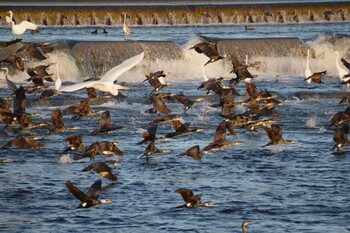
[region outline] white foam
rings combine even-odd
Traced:
[[[71,159],[69,154],[65,154],[61,156],[58,161],[60,164],[68,164],[73,162],[73,160]]]
[[[318,119],[317,115],[312,116],[311,118],[307,119],[306,124],[307,127],[310,128],[316,128],[317,126]]]

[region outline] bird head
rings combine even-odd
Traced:
[[[110,203],[113,201],[109,199],[102,199],[101,198],[100,203]]]

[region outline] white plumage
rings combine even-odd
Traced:
[[[309,78],[312,74],[312,73],[309,67],[309,57],[310,51],[308,48],[307,52],[306,65],[306,67],[304,72],[305,80],[310,84],[312,80]]]
[[[341,82],[345,82],[349,80],[349,78],[347,78],[343,77],[350,73],[339,64],[339,52],[337,51],[335,51],[336,57],[336,67],[338,72],[339,80],[340,78]]]
[[[104,92],[108,92],[116,96],[120,92],[117,90],[127,90],[128,88],[114,83],[115,80],[123,73],[130,69],[137,64],[142,61],[144,56],[144,52],[140,53],[142,54],[137,55],[126,60],[120,64],[116,66],[107,72],[100,80],[96,81],[90,81],[78,83],[70,86],[61,87],[60,85],[55,85],[57,90],[63,92],[72,92],[83,88],[94,87],[94,88]],[[61,83],[59,76],[58,77],[55,83]]]
[[[132,32],[131,30],[126,23],[126,20],[127,14],[124,14],[124,17],[123,30],[125,37],[126,40],[128,37]]]
[[[7,16],[6,17],[6,21],[11,24],[12,32],[13,35],[20,35],[24,33],[27,29],[32,30],[36,30],[38,29],[38,25],[35,24],[27,21],[22,21],[21,23],[17,24],[13,21],[13,15],[12,11],[7,12],[11,15]]]

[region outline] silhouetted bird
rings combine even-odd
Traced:
[[[282,138],[282,130],[279,126],[275,124],[271,124],[270,127],[271,128],[266,127],[262,127],[265,131],[267,135],[270,140],[271,141],[262,147],[264,147],[272,145],[275,145],[283,143],[293,143],[296,141],[292,140],[287,140]]]
[[[111,168],[104,162],[95,162],[93,163],[87,167],[86,167],[81,171],[88,171],[93,170],[97,173],[102,177],[106,178],[112,181],[116,181],[117,180],[117,176],[113,173]]]
[[[214,206],[214,204],[206,202],[205,203],[201,202],[201,198],[202,194],[200,194],[194,195],[193,191],[191,189],[181,188],[182,189],[177,189],[175,192],[179,193],[182,197],[185,202],[185,204],[177,207],[175,208],[188,208],[205,207],[209,207]]]
[[[349,126],[348,124],[344,124],[341,128],[335,130],[333,137],[333,142],[334,140],[335,144],[332,149],[332,150],[336,149],[337,150],[336,153],[341,153],[341,148],[346,146],[349,145],[348,135],[349,133]]]
[[[233,54],[231,54],[227,56],[230,58],[233,68],[233,70],[229,73],[235,73],[237,77],[233,79],[230,80],[230,84],[237,84],[242,80],[246,79],[247,78],[254,78],[252,74],[248,71],[247,67],[249,66],[245,65],[242,65],[238,60]]]
[[[121,126],[112,126],[111,121],[110,112],[108,111],[104,111],[101,115],[99,123],[100,123],[100,129],[99,129],[91,133],[95,135],[97,134],[109,132],[115,130],[125,128]]]
[[[108,199],[101,199],[99,200],[97,199],[101,190],[101,186],[102,184],[101,180],[96,180],[86,193],[82,192],[81,190],[76,187],[69,181],[66,182],[66,186],[73,195],[81,202],[79,206],[76,208],[89,208],[98,204],[106,203],[110,203],[112,201]]]
[[[196,52],[200,53],[204,53],[209,59],[204,65],[204,66],[210,63],[212,63],[219,60],[224,58],[224,57],[219,55],[218,52],[217,48],[217,44],[216,42],[212,42],[206,43],[208,42],[204,42],[197,44],[189,49],[195,49]]]
[[[183,104],[184,108],[183,112],[186,113],[191,106],[192,108],[192,106],[195,102],[193,101],[183,94],[183,92],[180,92],[174,96],[175,100],[176,100],[180,103]]]
[[[216,129],[214,136],[214,141],[211,142],[202,150],[207,151],[211,149],[221,149],[226,147],[240,144],[240,143],[235,141],[229,142],[226,139],[226,132],[228,125],[229,120],[227,119],[226,119],[220,123],[219,124]]]
[[[68,146],[65,150],[65,152],[72,150],[70,151],[76,151],[81,150],[85,147],[84,146],[82,142],[82,134],[78,134],[80,135],[75,135],[69,136],[65,138],[64,137],[64,141],[67,141],[69,144],[69,148]]]
[[[27,137],[23,136],[17,136],[17,137],[11,140],[6,144],[2,147],[2,149],[7,148],[12,146],[15,147],[22,149],[36,149],[40,148],[44,146],[42,143],[36,142],[36,138]]]
[[[95,156],[98,155],[112,156],[113,154],[119,156],[123,156],[124,154],[118,147],[119,143],[117,142],[101,141],[93,143],[89,146],[86,146],[85,149],[85,153],[81,155],[77,155],[72,159],[77,160],[79,160],[83,158],[91,158],[89,159],[93,161],[95,160]]]
[[[191,123],[189,122],[183,124],[180,120],[173,120],[172,123],[173,128],[175,131],[176,132],[172,132],[165,135],[166,138],[170,138],[171,137],[187,135],[191,134],[195,132],[201,132],[204,130],[196,128],[190,130],[188,129]]]
[[[67,127],[63,122],[63,120],[61,112],[59,108],[54,110],[53,111],[51,117],[51,123],[53,126],[53,128],[49,129],[48,132],[61,132],[67,130],[79,129],[77,128],[80,128],[76,126],[72,127]]]
[[[188,156],[193,158],[194,160],[201,161],[203,152],[200,151],[200,149],[199,145],[194,145],[196,146],[193,146],[189,148],[184,152],[179,155],[184,156]]]
[[[148,74],[150,75],[146,75],[145,74],[146,78],[143,82],[148,81],[150,85],[154,88],[152,92],[153,93],[154,91],[158,91],[164,88],[164,87],[168,85],[165,82],[164,77],[166,77],[166,73],[165,75],[164,71],[158,71],[156,72]]]
[[[348,107],[345,111],[341,111],[335,114],[331,119],[329,127],[330,126],[337,126],[349,121],[350,119],[350,107]]]
[[[172,151],[168,149],[159,149],[154,145],[155,141],[153,141],[149,143],[145,150],[143,154],[140,158],[146,157],[147,161],[152,154],[161,153],[167,153]]]
[[[169,114],[171,111],[168,107],[163,100],[164,99],[168,99],[173,100],[173,98],[175,95],[176,94],[168,93],[155,93],[157,94],[153,94],[148,98],[148,102],[152,104],[154,109],[156,110],[156,112],[165,114]]]

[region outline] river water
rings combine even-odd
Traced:
[[[334,93],[348,90],[340,82],[337,76],[334,51],[338,50],[348,59],[350,27],[348,22],[336,23],[320,22],[294,24],[254,24],[255,31],[245,31],[243,25],[173,26],[133,26],[130,40],[145,41],[174,41],[183,51],[185,58],[177,60],[163,59],[152,61],[145,58],[141,65],[121,76],[119,80],[128,82],[129,91],[121,91],[128,98],[121,102],[109,100],[102,104],[92,106],[93,110],[110,110],[113,124],[125,126],[120,130],[95,136],[90,133],[99,127],[99,116],[82,117],[79,121],[72,120],[70,115],[63,117],[67,126],[79,125],[79,130],[47,134],[47,128],[22,132],[39,136],[45,147],[35,150],[10,148],[1,150],[1,158],[13,159],[18,162],[0,164],[0,232],[81,232],[86,231],[115,232],[239,232],[242,221],[250,221],[247,232],[347,232],[346,228],[350,226],[349,194],[350,188],[350,158],[348,152],[338,157],[332,153],[334,129],[326,127],[334,114],[348,106],[338,104],[340,97],[324,98],[323,93]],[[272,38],[296,37],[316,51],[316,57],[310,60],[310,68],[314,71],[329,70],[329,76],[323,85],[306,84],[303,80],[305,57],[276,58],[267,54],[263,57],[250,57],[251,62],[260,61],[263,65],[260,69],[250,68],[251,73],[259,76],[253,81],[259,90],[265,89],[276,92],[283,104],[278,110],[281,116],[274,121],[283,128],[283,138],[296,140],[296,144],[284,144],[262,148],[269,140],[262,129],[252,133],[238,127],[234,135],[228,135],[228,140],[238,141],[242,144],[220,150],[212,154],[203,156],[202,163],[178,155],[191,146],[198,145],[202,148],[212,141],[216,127],[224,119],[219,116],[220,109],[212,106],[213,102],[197,102],[186,114],[182,114],[182,106],[174,101],[168,104],[173,113],[181,116],[184,122],[191,122],[191,127],[202,128],[204,132],[155,143],[159,149],[172,149],[170,153],[153,155],[148,161],[139,158],[146,148],[146,144],[136,145],[142,138],[142,133],[157,115],[144,113],[151,106],[144,101],[152,90],[148,83],[142,81],[148,72],[162,70],[172,73],[165,79],[171,84],[162,91],[176,93],[182,91],[189,96],[205,96],[205,91],[197,90],[203,79],[202,65],[208,60],[203,56],[187,49],[200,40],[199,36],[223,39]],[[110,166],[119,178],[111,188],[100,193],[100,198],[109,198],[113,203],[98,205],[89,209],[74,209],[80,202],[66,189],[65,182],[69,180],[84,191],[99,177],[96,173],[80,171],[91,163],[87,160],[73,161],[75,152],[62,153],[68,144],[62,139],[74,134],[83,134],[83,145],[89,145],[97,141],[118,141],[125,156],[116,159],[119,163]],[[107,27],[108,35],[89,33],[95,29],[102,31],[102,27],[42,27],[39,34],[25,33],[23,37],[25,42],[110,41],[124,41],[121,27]],[[27,112],[36,112],[42,115],[33,118],[34,122],[50,121],[52,110],[58,107],[64,109],[71,98],[86,98],[85,90],[72,93],[63,93],[53,98],[54,106],[33,104],[38,95],[28,94]],[[85,79],[68,51],[47,52],[48,61],[28,61],[28,67],[41,63],[58,62],[63,81],[79,81]],[[213,207],[190,209],[175,209],[184,202],[180,195],[174,192],[179,188],[190,188],[197,194],[203,194],[202,201],[215,203]],[[222,76],[235,77],[229,74],[230,64],[226,59],[205,66],[206,75],[210,78]],[[19,85],[29,85],[24,83],[25,73],[11,71],[9,77]],[[9,28],[3,26],[0,30],[0,41],[12,40]],[[171,124],[160,125],[157,134],[159,138],[172,131]],[[1,146],[14,137],[15,133],[1,131]],[[11,94],[3,80],[1,86],[1,97],[7,97]],[[241,95],[245,95],[245,87],[243,82],[236,88]],[[299,93],[319,94],[310,97],[298,98]],[[97,161],[112,160],[99,155]],[[244,107],[237,107],[236,112],[244,112]],[[102,178],[103,185],[110,184],[108,180]]]

